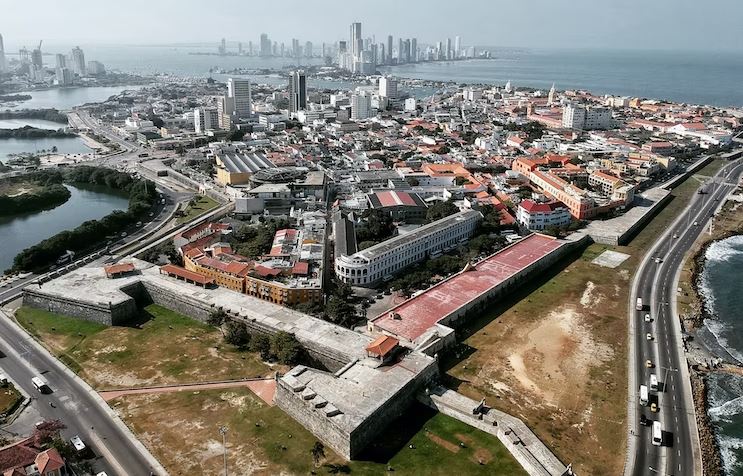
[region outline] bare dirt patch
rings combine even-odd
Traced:
[[[441,447],[453,453],[457,453],[460,451],[460,447],[455,444],[448,441],[430,432],[426,432],[426,437]]]
[[[492,453],[488,450],[484,448],[478,448],[474,451],[473,460],[479,464],[486,464],[490,463],[493,459]]]

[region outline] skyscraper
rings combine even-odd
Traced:
[[[410,62],[414,62],[413,63],[417,62],[418,58],[417,45],[417,40],[416,38],[412,38],[410,43],[409,58]]]
[[[272,47],[271,46],[271,42],[267,34],[263,33],[260,37],[260,44],[259,55],[262,57],[266,57],[271,56],[272,52],[271,51]]]
[[[351,98],[351,119],[356,120],[361,120],[368,119],[372,115],[371,102],[371,96],[362,91],[353,94]]]
[[[6,61],[5,57],[4,48],[3,38],[1,34],[0,35],[0,72],[4,72],[6,69]]]
[[[387,40],[387,64],[392,64],[393,52],[393,39],[392,35],[388,35]]]
[[[451,38],[447,38],[446,43],[446,50],[445,59],[449,60],[452,59],[452,43]]]
[[[293,71],[289,77],[289,108],[290,112],[295,112],[306,109],[307,104],[306,99],[307,95],[306,84],[306,75],[304,71]]]
[[[363,42],[361,34],[361,23],[356,22],[351,24],[350,29],[350,51],[354,61],[357,61],[363,48]]]
[[[382,76],[379,81],[379,95],[391,99],[396,99],[398,95],[398,85],[397,80],[389,76]]]
[[[404,47],[405,46],[403,38],[399,38],[398,41],[398,52],[397,56],[398,60],[398,64],[401,64],[405,62],[405,58]]]
[[[455,38],[454,47],[454,59],[460,58],[461,54],[461,38],[458,34]]]
[[[33,67],[37,69],[41,69],[43,66],[43,59],[42,52],[40,48],[39,48],[32,50],[31,58],[31,62]]]
[[[228,97],[234,99],[234,113],[240,118],[250,117],[251,113],[252,105],[250,80],[245,79],[228,78]]]
[[[308,41],[305,44],[304,52],[304,56],[307,58],[312,58],[313,56],[313,46],[312,42]]]
[[[72,65],[72,71],[80,76],[84,76],[86,73],[86,66],[84,54],[82,49],[78,46],[73,48],[71,52]]]
[[[62,68],[66,68],[67,66],[66,62],[67,63],[65,55],[61,54],[56,54],[55,59],[56,57],[56,62],[55,66],[57,69]]]

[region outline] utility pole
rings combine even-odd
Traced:
[[[226,434],[228,430],[226,426],[220,426],[219,429],[219,433],[221,434],[223,441],[223,466],[224,476],[227,476],[227,457],[226,438]]]

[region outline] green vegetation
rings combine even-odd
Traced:
[[[155,184],[150,181],[134,179],[127,173],[100,167],[80,166],[68,170],[63,174],[66,182],[102,185],[127,193],[129,198],[129,204],[127,212],[116,210],[100,220],[86,221],[73,230],[61,232],[31,247],[24,250],[15,257],[11,272],[34,270],[51,265],[67,250],[79,252],[91,249],[105,237],[117,233],[133,224],[150,210],[157,197]],[[57,171],[40,171],[36,173],[42,176],[57,173]]]
[[[15,411],[18,405],[23,402],[23,397],[21,395],[12,383],[8,383],[0,387],[0,421],[2,421],[6,416]]]
[[[202,195],[198,195],[190,200],[185,210],[180,213],[177,222],[179,224],[186,223],[218,207],[219,203],[209,197]]]
[[[0,95],[0,103],[3,102],[13,102],[24,101],[32,99],[32,96],[27,94],[12,94],[10,95]]]
[[[185,474],[218,474],[222,466],[222,458],[216,458],[206,448],[217,433],[217,421],[228,428],[227,466],[232,472],[244,466],[244,455],[250,454],[252,464],[260,468],[262,474],[336,474],[369,475],[392,474],[404,476],[422,475],[445,476],[452,474],[468,475],[519,476],[526,474],[496,437],[419,405],[414,406],[402,417],[392,422],[373,447],[358,460],[348,462],[343,460],[307,430],[276,406],[267,405],[247,389],[231,389],[120,397],[112,402],[130,426],[168,470]]]
[[[355,230],[356,238],[359,249],[364,249],[370,247],[391,237],[395,230],[392,218],[389,214],[379,209],[371,209],[365,211],[361,217],[362,220],[360,224],[356,225]]]
[[[67,115],[61,113],[55,109],[25,109],[21,110],[16,110],[12,111],[10,110],[0,111],[0,119],[37,119],[66,124],[68,121]]]
[[[290,222],[285,219],[277,219],[271,218],[262,222],[257,225],[242,225],[234,232],[226,237],[232,248],[237,253],[252,259],[255,259],[269,252],[276,232],[281,229],[290,228]]]
[[[52,208],[60,205],[68,200],[71,194],[69,190],[62,185],[63,175],[57,171],[48,172],[36,172],[22,176],[0,180],[0,216],[5,216]]]
[[[13,129],[0,129],[0,139],[28,139],[51,138],[61,138],[76,137],[76,134],[59,129],[60,130],[41,129],[30,126],[24,126],[24,127]]]
[[[143,309],[135,327],[112,327],[27,307],[21,307],[16,313],[16,319],[21,325],[45,344],[49,349],[95,388],[111,388],[245,378],[267,375],[269,369],[260,359],[233,346],[222,343],[222,335],[213,327],[157,305],[149,305]]]
[[[429,223],[436,221],[459,212],[459,208],[451,201],[441,201],[429,206],[426,215],[426,222]]]

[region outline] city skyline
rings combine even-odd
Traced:
[[[289,1],[287,6],[295,15],[278,15],[271,10],[252,10],[241,16],[239,3],[232,0],[222,0],[209,12],[193,1],[178,2],[178,9],[173,9],[173,2],[150,4],[137,0],[127,3],[126,8],[84,0],[74,0],[64,4],[43,0],[32,17],[22,5],[13,4],[4,6],[4,15],[9,21],[2,27],[7,51],[11,52],[42,37],[53,42],[130,45],[216,43],[223,37],[245,42],[251,40],[257,43],[261,33],[289,44],[294,37],[316,44],[348,39],[348,24],[361,22],[366,36],[375,36],[377,42],[383,42],[387,36],[417,38],[422,43],[435,43],[443,38],[461,35],[472,45],[484,47],[567,48],[595,48],[665,50],[670,49],[743,51],[743,47],[736,38],[737,20],[743,13],[743,6],[730,0],[722,0],[716,9],[700,10],[697,3],[689,0],[664,0],[650,4],[636,0],[598,4],[584,0],[567,3],[533,0],[529,5],[473,0],[456,6],[461,15],[443,15],[446,5],[432,9],[430,3],[410,2],[395,8],[397,15],[382,14],[394,4],[388,0],[377,1],[375,8],[357,9],[351,14],[343,13],[342,2],[332,0],[324,2],[322,8],[304,3]],[[145,16],[140,15],[139,4],[150,13]],[[115,25],[107,20],[113,17],[118,18]],[[673,12],[673,22],[669,21],[669,11]],[[134,32],[129,25],[139,25]],[[729,13],[719,15],[721,8]]]

